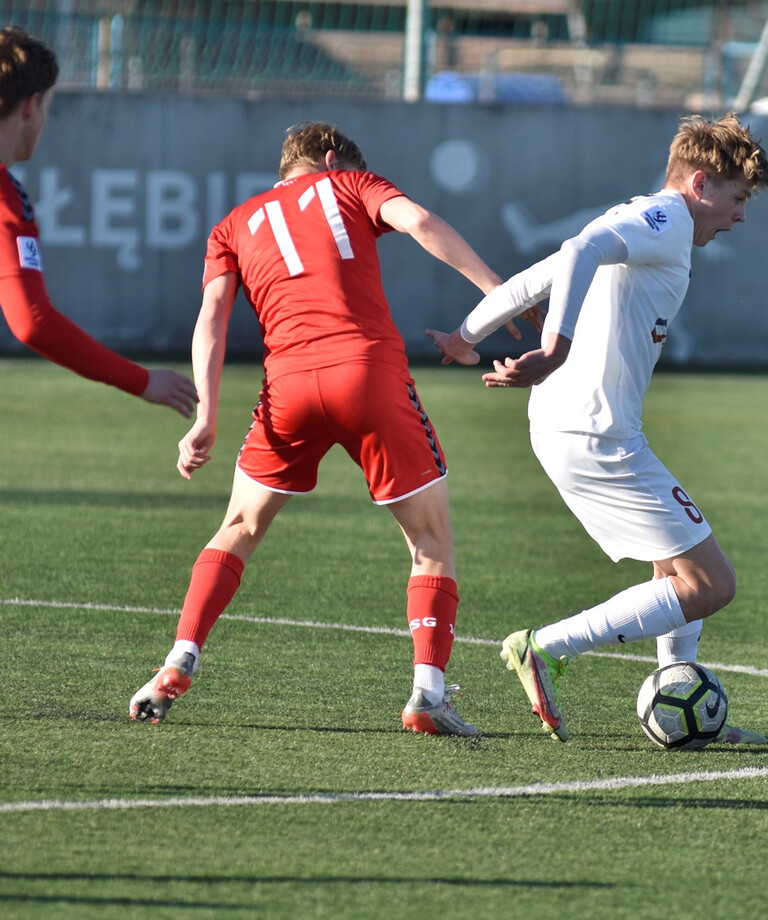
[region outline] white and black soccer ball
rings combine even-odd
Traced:
[[[726,721],[728,709],[727,695],[717,676],[702,665],[692,662],[678,662],[663,666],[650,674],[641,686],[637,700],[637,713],[644,732],[657,745],[666,749],[690,749],[703,747],[715,739]]]

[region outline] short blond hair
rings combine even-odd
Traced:
[[[283,179],[291,171],[298,166],[315,168],[322,164],[327,152],[332,151],[348,166],[355,169],[366,170],[367,166],[359,147],[335,126],[327,123],[307,121],[299,123],[287,129],[287,136],[284,142],[279,169],[279,178]]]
[[[754,190],[768,186],[768,161],[762,145],[739,120],[735,113],[730,113],[716,120],[708,120],[700,115],[690,115],[681,120],[680,127],[671,144],[666,176],[666,184],[675,184],[692,172],[700,170],[709,177],[730,180],[743,177]]]

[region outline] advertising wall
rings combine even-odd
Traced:
[[[125,352],[187,354],[200,299],[200,283],[207,233],[236,203],[273,185],[285,128],[304,119],[323,119],[337,124],[360,144],[372,170],[388,177],[406,193],[453,224],[504,278],[554,251],[590,219],[617,202],[661,187],[669,143],[682,112],[447,104],[274,102],[114,93],[58,94],[54,99],[48,126],[34,160],[13,168],[35,204],[48,289],[56,306],[101,340]],[[671,329],[663,360],[667,363],[765,363],[768,357],[768,272],[764,255],[768,233],[768,196],[749,203],[747,224],[694,251],[692,278],[686,305]],[[480,297],[472,285],[400,234],[388,234],[379,242],[384,284],[412,360],[435,355],[424,328],[452,329]],[[229,346],[230,355],[261,354],[257,321],[243,300],[233,316]],[[482,348],[486,355],[518,354],[522,349],[501,330]],[[6,353],[16,348],[5,324],[0,321],[0,347]],[[758,135],[768,137],[768,118],[747,118]],[[528,332],[522,348],[536,341]]]

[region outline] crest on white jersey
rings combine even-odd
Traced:
[[[641,215],[654,235],[659,235],[670,228],[671,222],[666,212],[661,207],[654,207],[643,211]]]
[[[651,331],[651,337],[654,344],[662,344],[666,341],[668,322],[665,318],[657,318],[654,327]]]
[[[21,236],[17,238],[17,243],[20,265],[21,267],[35,270],[42,271],[42,257],[38,245],[38,240],[34,237]]]

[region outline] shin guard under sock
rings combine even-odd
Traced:
[[[409,579],[407,591],[407,618],[414,645],[414,664],[425,664],[434,666],[444,672],[450,656],[455,633],[455,624],[459,600],[456,581],[448,576],[413,576]]]
[[[192,641],[201,648],[217,619],[226,608],[239,587],[245,563],[237,556],[225,551],[206,548],[200,554],[193,568],[190,582],[177,628],[176,639]]]

